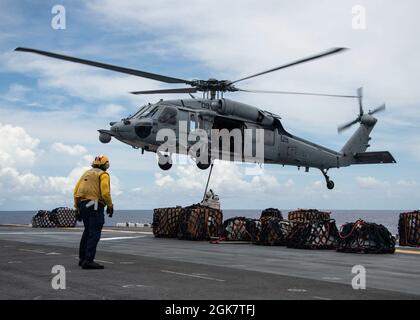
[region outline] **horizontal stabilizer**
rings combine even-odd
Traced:
[[[384,151],[382,152],[370,152],[356,153],[354,157],[358,160],[360,164],[379,164],[396,163],[396,161],[389,151]]]

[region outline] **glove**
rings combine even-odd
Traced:
[[[82,220],[82,219],[79,208],[78,208],[74,210],[76,211],[76,217],[77,221],[81,222]]]
[[[111,218],[113,215],[114,211],[113,207],[107,207],[107,210],[106,211],[109,217]]]

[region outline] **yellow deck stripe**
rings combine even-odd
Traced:
[[[404,250],[398,249],[397,248],[395,252],[397,253],[410,254],[420,255],[420,251]]]

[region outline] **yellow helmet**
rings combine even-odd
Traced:
[[[102,166],[106,164],[107,163],[109,163],[109,160],[107,156],[103,155],[98,155],[98,157],[97,155],[92,163],[92,166]]]

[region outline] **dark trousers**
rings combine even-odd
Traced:
[[[84,227],[84,231],[80,242],[79,253],[79,259],[83,261],[85,260],[91,262],[94,260],[96,253],[96,248],[101,236],[102,227],[103,227],[105,219],[104,214],[104,206],[100,203],[96,212],[93,206],[86,208],[86,204],[90,201],[84,201],[79,204],[80,215],[83,221]]]

